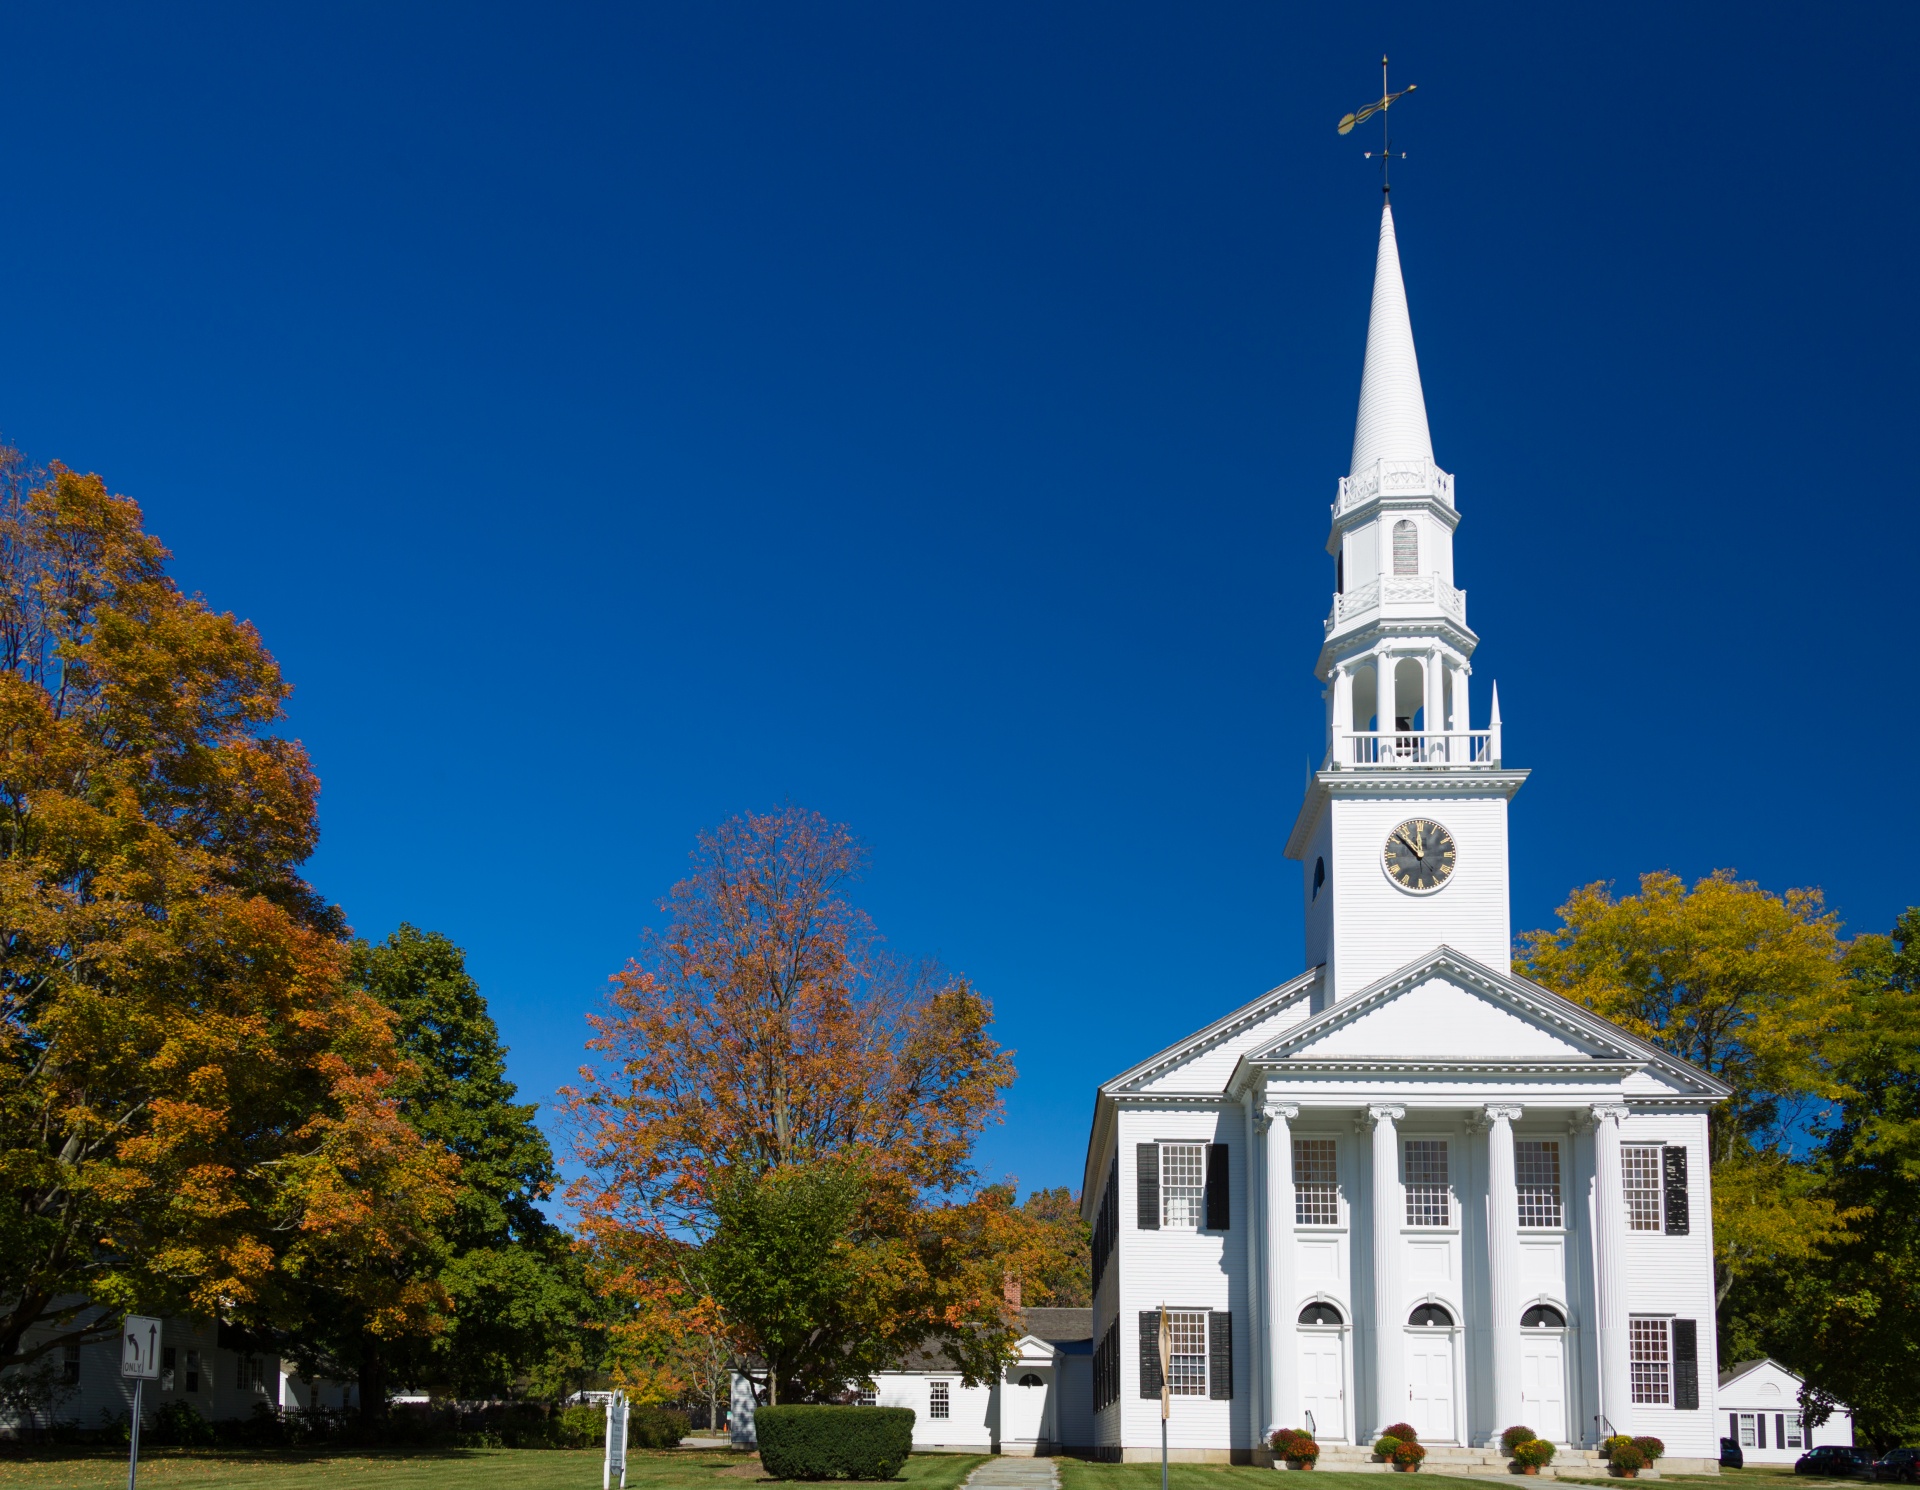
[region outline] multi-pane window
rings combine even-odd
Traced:
[[[80,1347],[76,1344],[69,1344],[62,1347],[61,1383],[67,1385],[77,1385],[80,1379]]]
[[[1206,1396],[1207,1392],[1207,1313],[1203,1311],[1172,1311],[1168,1316],[1171,1340],[1169,1387],[1172,1395]]]
[[[871,1387],[860,1387],[857,1392],[857,1405],[865,1407],[873,1407],[878,1405],[877,1390]]]
[[[1403,520],[1395,524],[1392,537],[1394,574],[1415,574],[1419,572],[1417,531],[1414,522]]]
[[[1738,1414],[1739,1442],[1742,1448],[1752,1448],[1757,1446],[1756,1425],[1755,1413]]]
[[[1294,1138],[1293,1143],[1296,1223],[1302,1225],[1335,1225],[1339,1222],[1335,1140],[1328,1138]]]
[[[1160,1144],[1162,1227],[1198,1229],[1202,1222],[1204,1191],[1206,1145],[1201,1143],[1164,1143]]]
[[[1785,1414],[1779,1424],[1781,1446],[1791,1448],[1804,1447],[1800,1414]]]
[[[1443,1139],[1407,1139],[1404,1146],[1405,1184],[1407,1224],[1411,1226],[1445,1226],[1450,1224],[1450,1210],[1447,1142]]]
[[[1553,1140],[1515,1140],[1515,1163],[1518,1204],[1518,1224],[1523,1227],[1560,1227],[1562,1223],[1562,1204],[1560,1170],[1560,1144]]]
[[[937,1380],[929,1383],[929,1417],[935,1419],[946,1419],[950,1417],[950,1382]]]
[[[1648,1145],[1623,1145],[1621,1149],[1624,1200],[1630,1230],[1660,1232],[1662,1225],[1661,1147]]]
[[[1632,1318],[1630,1322],[1630,1365],[1632,1403],[1666,1405],[1671,1401],[1671,1383],[1668,1322],[1665,1318]]]

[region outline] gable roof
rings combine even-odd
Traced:
[[[1403,1072],[1432,1071],[1594,1073],[1623,1079],[1644,1071],[1658,1079],[1646,1085],[1698,1100],[1718,1101],[1732,1094],[1728,1084],[1549,989],[1495,970],[1444,944],[1293,1028],[1245,1058],[1249,1065],[1272,1069]],[[1404,1000],[1434,1002],[1433,988],[1448,985],[1465,993],[1476,1005],[1469,1018],[1417,1021],[1394,1017],[1386,1007]]]
[[[1147,1080],[1170,1071],[1242,1033],[1286,1007],[1308,996],[1322,969],[1316,967],[1272,989],[1101,1084],[1101,1094],[1113,1094],[1127,1088],[1137,1088]]]
[[[1805,1380],[1798,1373],[1769,1357],[1761,1357],[1738,1363],[1728,1370],[1720,1373],[1717,1384],[1722,1390],[1737,1381],[1755,1373],[1761,1369],[1769,1367],[1799,1384]]]

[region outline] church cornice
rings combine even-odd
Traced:
[[[1465,765],[1449,767],[1352,766],[1319,770],[1310,782],[1284,850],[1285,857],[1301,861],[1306,855],[1322,812],[1333,798],[1414,798],[1447,800],[1496,796],[1511,800],[1530,775],[1529,769]]]
[[[1383,495],[1373,495],[1353,505],[1344,507],[1335,501],[1326,550],[1330,556],[1338,553],[1343,534],[1372,520],[1395,512],[1427,512],[1451,531],[1457,530],[1461,515],[1451,504],[1434,493],[1390,493]]]
[[[1471,657],[1480,639],[1470,628],[1437,610],[1425,615],[1382,618],[1379,609],[1362,613],[1372,618],[1348,630],[1330,631],[1315,664],[1315,675],[1323,683],[1330,680],[1333,668],[1339,663],[1375,650],[1383,642],[1391,648],[1398,642],[1427,644],[1438,641],[1455,650],[1463,660]]]
[[[1269,1080],[1286,1073],[1389,1075],[1460,1074],[1511,1080],[1553,1076],[1599,1077],[1620,1080],[1646,1069],[1645,1061],[1603,1059],[1511,1061],[1446,1058],[1409,1059],[1344,1057],[1335,1059],[1285,1058],[1274,1060],[1255,1057],[1248,1064],[1268,1074]]]

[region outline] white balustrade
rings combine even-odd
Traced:
[[[1437,573],[1421,575],[1385,575],[1344,594],[1336,594],[1324,629],[1328,633],[1358,616],[1385,606],[1436,609],[1462,626],[1466,626],[1466,593],[1446,581]]]
[[[1500,764],[1499,731],[1493,729],[1477,731],[1447,731],[1341,732],[1336,741],[1336,763],[1357,766],[1420,767]]]

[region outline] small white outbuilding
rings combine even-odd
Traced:
[[[1725,1436],[1737,1442],[1748,1464],[1791,1464],[1811,1447],[1827,1444],[1850,1446],[1854,1441],[1850,1410],[1837,1407],[1827,1422],[1810,1431],[1803,1430],[1798,1401],[1803,1378],[1768,1357],[1741,1362],[1719,1376],[1716,1398]]]

